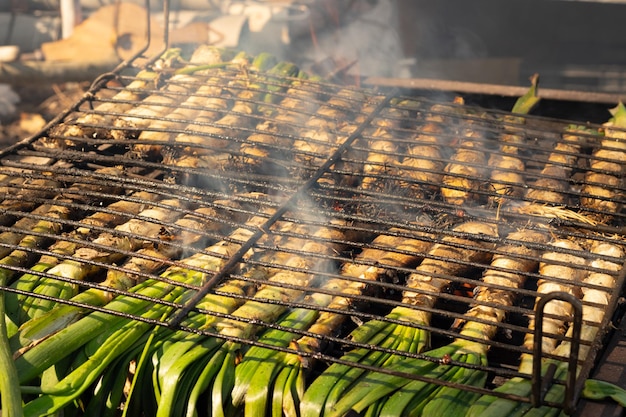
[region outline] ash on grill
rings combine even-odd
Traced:
[[[253,358],[265,348],[282,358],[294,357],[308,370],[307,385],[333,363],[364,370],[382,369],[380,362],[346,362],[353,350],[422,359],[421,351],[465,339],[487,348],[487,362],[469,366],[444,356],[430,360],[484,370],[485,388],[472,390],[483,394],[513,377],[528,382],[532,376],[519,369],[520,359],[534,354],[523,340],[532,340],[535,302],[545,285],[576,296],[596,290],[610,294],[604,305],[581,303],[601,308],[600,319],[583,324],[598,331],[589,339],[564,335],[572,321],[567,304],[545,310],[543,355],[566,363],[569,352],[548,352],[559,343],[580,344],[579,383],[588,376],[612,320],[623,283],[622,266],[625,135],[618,127],[572,126],[567,122],[431,100],[327,84],[264,56],[252,61],[246,56],[201,47],[189,64],[163,72],[144,70],[135,76],[118,76],[126,87],[114,87],[101,78],[86,97],[41,133],[1,152],[1,234],[3,284],[11,327],[9,331],[22,384],[37,378],[52,364],[36,355],[46,344],[71,352],[89,352],[121,369],[140,356],[139,341],[157,324],[155,349],[168,340],[189,340],[207,350],[196,363],[199,370],[216,360],[254,373]],[[426,338],[407,348],[362,336],[373,323],[408,328]],[[96,344],[131,318],[138,335],[116,361]],[[227,404],[244,405],[246,389],[233,379],[220,401],[201,399],[215,409]],[[118,316],[109,328],[92,324],[88,331],[68,324],[98,314]],[[464,322],[492,326],[493,338],[478,341],[461,327]],[[65,332],[85,331],[82,343],[55,345],[62,338],[46,337],[63,328]],[[517,275],[520,284],[513,288],[485,277],[498,272]],[[526,266],[519,271],[495,260],[512,255]],[[602,273],[614,279],[609,288],[586,277]],[[135,301],[129,309],[111,299],[118,295]],[[65,322],[49,321],[51,311],[64,311]],[[160,406],[172,400],[173,392],[161,392]],[[81,367],[81,356],[58,377]],[[502,297],[473,297],[486,289]],[[476,311],[498,311],[498,317],[486,318]],[[397,377],[397,366],[385,371]],[[529,394],[516,399],[530,403]],[[83,381],[85,389],[96,379]]]

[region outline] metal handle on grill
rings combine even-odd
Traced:
[[[550,382],[554,374],[554,369],[549,369],[545,378],[541,376],[542,354],[543,322],[544,308],[547,303],[554,300],[560,300],[571,304],[574,310],[573,329],[570,353],[568,361],[568,370],[567,377],[565,381],[565,393],[562,406],[565,413],[572,414],[575,409],[577,397],[575,391],[576,373],[580,343],[582,323],[582,302],[576,297],[571,294],[564,292],[553,292],[541,298],[537,304],[536,310],[536,314],[533,353],[533,364],[532,385],[531,402],[534,407],[538,407],[543,404],[543,399],[547,391],[544,387],[544,379],[546,383]]]

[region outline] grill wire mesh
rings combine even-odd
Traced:
[[[12,278],[3,290],[22,302],[16,316],[24,320],[25,308],[45,299],[115,314],[107,305],[93,305],[70,298],[90,288],[103,289],[110,295],[134,296],[133,284],[160,279],[186,291],[184,298],[170,299],[144,297],[152,303],[171,306],[166,318],[129,315],[131,319],[297,354],[308,367],[312,378],[355,346],[376,351],[384,348],[353,341],[347,335],[361,324],[373,320],[395,322],[388,312],[401,305],[431,315],[429,325],[398,322],[430,331],[432,348],[468,337],[459,333],[463,322],[482,319],[465,315],[471,306],[499,307],[499,300],[481,301],[474,299],[486,271],[495,255],[506,255],[511,245],[532,248],[535,266],[528,272],[512,271],[525,278],[502,322],[490,322],[498,328],[489,344],[488,388],[459,387],[486,393],[510,377],[530,378],[517,370],[521,353],[534,353],[521,344],[530,327],[539,280],[572,285],[566,277],[542,277],[537,266],[566,264],[561,256],[572,255],[585,261],[575,268],[582,275],[600,271],[616,278],[602,323],[594,342],[579,341],[592,349],[579,363],[583,366],[576,392],[591,370],[617,307],[623,283],[623,269],[603,271],[590,262],[600,259],[623,265],[624,259],[590,251],[598,241],[623,246],[623,177],[614,184],[595,184],[592,174],[608,174],[595,163],[599,160],[624,164],[599,155],[602,148],[624,153],[624,140],[604,140],[602,126],[588,125],[575,131],[567,121],[524,116],[429,99],[352,88],[290,77],[273,77],[241,67],[226,67],[180,77],[166,72],[152,79],[119,74],[118,81],[99,84],[67,114],[52,123],[44,132],[1,152],[0,250],[3,258],[23,250],[29,254],[22,262],[2,262]],[[294,307],[315,310],[319,317],[340,317],[327,333],[284,327],[277,319]],[[407,280],[428,259],[454,265],[459,274],[435,273],[430,278],[443,280],[441,292],[419,288],[408,291]],[[261,303],[268,315],[244,319],[203,301],[208,293],[222,295],[239,305],[251,300]],[[270,327],[293,333],[293,343],[279,348],[263,341],[263,332]],[[523,243],[506,236],[519,230],[540,232],[548,240]],[[200,271],[201,279],[177,282],[168,271]],[[493,160],[514,155],[522,164],[495,169]],[[69,268],[33,270],[40,262],[54,258]],[[461,258],[441,258],[431,247],[444,244]],[[208,315],[222,319],[221,325],[205,328],[197,318]],[[437,300],[430,306],[406,304],[408,299],[430,296]],[[262,288],[280,289],[280,297],[268,299],[255,294]],[[519,181],[494,180],[494,171],[521,175]],[[373,274],[350,275],[344,271],[355,266],[377,271]],[[578,244],[572,249],[550,244],[562,239]],[[59,283],[72,283],[72,292],[54,292]],[[476,224],[487,224],[498,232],[486,236]],[[589,195],[590,185],[602,188],[603,196]],[[24,273],[36,278],[27,286],[19,279]],[[299,340],[316,340],[319,345],[299,346]],[[117,288],[107,286],[114,275]],[[576,288],[587,288],[585,282],[577,281]],[[474,227],[454,229],[467,222]],[[505,148],[514,143],[515,155]],[[399,355],[424,357],[392,350]],[[476,252],[487,256],[466,257]]]

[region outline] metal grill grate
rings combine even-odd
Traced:
[[[624,139],[610,139],[606,128],[591,124],[574,130],[567,121],[524,116],[391,92],[387,94],[269,73],[237,64],[177,75],[164,70],[148,80],[127,75],[117,77],[122,84],[97,82],[82,102],[50,124],[45,131],[1,152],[0,247],[8,282],[4,288],[16,325],[42,313],[40,299],[81,307],[82,316],[94,310],[168,328],[297,355],[308,368],[312,379],[332,362],[419,379],[424,377],[346,360],[343,354],[357,348],[442,362],[425,355],[354,340],[349,332],[372,320],[416,327],[430,333],[432,348],[471,337],[458,332],[466,321],[496,326],[494,340],[474,340],[489,345],[488,365],[452,364],[488,372],[487,389],[459,385],[463,389],[485,393],[509,378],[531,378],[517,370],[521,353],[539,354],[521,344],[533,318],[539,280],[573,286],[567,277],[540,275],[537,264],[572,266],[565,255],[583,260],[574,269],[583,276],[600,271],[615,278],[615,287],[609,289],[578,281],[576,288],[608,290],[611,294],[601,323],[585,323],[599,329],[593,342],[551,335],[592,350],[580,357],[582,367],[577,387],[569,387],[570,403],[545,402],[571,411],[617,310],[625,269],[606,270],[590,263],[598,259],[622,265],[625,259],[591,250],[599,242],[624,247],[624,178],[597,161],[623,165]],[[479,281],[486,270],[517,273],[525,280],[512,306],[502,306],[499,300],[476,300],[477,287],[507,288]],[[127,313],[120,306],[80,297],[89,288],[148,301],[156,314]],[[294,309],[315,310],[315,317],[335,320],[331,331],[322,325],[294,328],[279,319]],[[529,272],[513,271],[491,263],[495,255],[509,255],[513,246],[533,250],[518,257],[536,264]],[[214,296],[222,296],[239,306],[255,301],[265,313],[251,318],[239,316],[234,307],[216,306]],[[425,275],[418,265],[441,262],[454,268],[427,269],[436,286],[407,289],[407,281]],[[504,309],[507,317],[501,322],[465,315],[473,305]],[[430,322],[413,324],[388,314],[399,306],[428,314]],[[292,343],[277,345],[262,337],[269,328],[292,333]],[[143,282],[162,281],[169,295],[161,297],[139,290]],[[509,234],[521,230],[545,236],[545,240],[524,241]],[[508,156],[519,164],[499,167],[493,162]],[[494,172],[519,175],[516,180],[494,178]],[[577,247],[553,246],[560,240],[578,243]],[[25,347],[16,360],[28,361],[29,347]],[[280,297],[267,299],[269,289],[280,290]],[[447,250],[445,257],[431,249],[437,245]],[[596,183],[607,176],[616,180],[614,184]],[[350,274],[350,268],[366,271],[370,274]],[[436,384],[458,386],[436,378]],[[432,305],[414,301],[433,298]],[[512,397],[529,403],[531,397]],[[205,317],[216,319],[207,327]]]

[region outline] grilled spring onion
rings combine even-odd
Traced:
[[[50,413],[62,408],[83,392],[98,377],[99,373],[128,348],[134,345],[152,328],[152,324],[96,311],[38,343],[20,350],[16,355],[15,362],[21,383],[31,381],[55,363],[79,349],[85,349],[89,356],[42,396],[26,404],[27,415],[36,415]],[[247,221],[245,226],[237,229],[225,240],[211,246],[205,250],[181,261],[186,267],[170,267],[162,274],[160,279],[148,279],[131,290],[141,298],[130,295],[120,295],[106,305],[108,310],[131,315],[138,315],[147,320],[160,320],[174,308],[166,304],[156,304],[151,300],[158,299],[165,303],[183,302],[192,294],[187,287],[201,285],[207,277],[207,271],[218,271],[267,219],[265,215],[257,215]],[[234,283],[228,282],[216,289],[225,293],[217,300],[217,305],[236,304],[250,282],[240,281]]]
[[[23,156],[17,159],[17,163],[22,165],[22,167],[13,167],[3,166],[0,170],[0,194],[10,194],[10,188],[7,187],[9,183],[15,180],[24,181],[28,176],[28,174],[33,172],[33,168],[46,166],[54,162],[51,158],[33,155],[31,156]]]
[[[617,107],[612,109],[613,117],[610,122],[606,124],[604,137],[601,141],[600,146],[594,153],[590,161],[590,167],[585,176],[585,183],[581,191],[581,204],[584,208],[603,213],[597,215],[607,221],[612,218],[612,213],[617,213],[622,209],[623,191],[619,191],[621,179],[626,169],[626,133],[617,129],[626,127],[626,107],[620,102]]]
[[[108,206],[111,211],[99,211],[85,218],[82,222],[85,226],[77,228],[73,233],[74,237],[86,239],[91,233],[91,227],[104,227],[119,224],[126,219],[127,215],[132,215],[140,212],[145,203],[155,199],[156,195],[152,193],[139,192],[131,196],[129,200],[121,200]],[[9,293],[7,297],[7,313],[13,323],[23,323],[24,312],[25,296]],[[30,293],[38,283],[41,277],[37,274],[24,274],[11,284],[12,288]],[[69,256],[73,254],[78,244],[68,240],[58,240],[48,249],[52,253],[60,256]],[[45,255],[30,269],[35,272],[43,272],[60,262],[58,257],[50,255]]]
[[[76,285],[69,281],[58,280],[56,277],[74,281],[81,281],[101,268],[92,262],[98,262],[102,264],[114,264],[124,257],[123,252],[132,252],[152,243],[145,239],[157,238],[162,228],[161,222],[169,219],[174,220],[182,214],[176,210],[180,203],[179,198],[169,200],[163,200],[156,205],[140,212],[137,217],[115,227],[116,233],[102,233],[92,241],[90,247],[78,247],[73,256],[81,260],[65,260],[49,269],[47,273],[56,278],[46,277],[42,278],[37,287],[32,290],[34,296],[25,301],[27,318],[35,318],[48,312],[53,306],[49,299],[69,299],[75,295],[77,291]],[[44,296],[47,298],[41,298],[37,296]]]
[[[175,132],[185,128],[191,120],[198,118],[214,118],[216,113],[211,113],[212,109],[222,110],[229,104],[223,104],[228,101],[220,97],[226,85],[223,79],[224,75],[221,69],[222,65],[237,66],[246,64],[247,57],[246,53],[240,53],[233,57],[231,51],[220,50],[221,54],[216,57],[211,65],[197,67],[195,73],[199,77],[195,80],[197,88],[173,110],[159,119],[151,120],[146,128],[138,135],[138,143],[133,146],[133,150],[140,155],[160,155],[162,147],[161,143],[173,140],[176,134]]]
[[[152,355],[155,365],[153,381],[156,400],[160,404],[159,411],[165,415],[181,415],[186,408],[188,414],[195,409],[195,395],[188,392],[190,382],[203,391],[206,389],[206,384],[196,380],[197,376],[195,372],[204,366],[215,367],[220,355],[213,355],[223,342],[198,334],[192,334],[185,331],[180,331],[168,338],[163,348],[154,351]],[[265,281],[279,270],[275,265],[283,264],[291,257],[293,252],[301,249],[301,240],[292,238],[299,228],[292,222],[279,222],[272,229],[272,235],[264,240],[264,247],[270,248],[252,256],[255,265],[242,272],[246,280],[230,279],[213,294],[207,294],[195,307],[202,312],[197,314],[193,313],[182,324],[197,329],[207,329],[214,325],[218,318],[211,314],[232,314],[244,301],[240,298],[227,297],[229,293],[241,295],[245,293],[253,294],[253,282]],[[211,379],[215,375],[208,369],[205,378]],[[210,359],[212,364],[202,364]],[[162,391],[160,387],[168,387],[168,389]],[[183,397],[189,401],[182,401]]]
[[[367,146],[368,141],[365,141],[366,146],[352,146],[348,147],[340,159],[334,166],[332,179],[322,178],[319,183],[327,182],[342,186],[355,187],[362,186],[364,165],[363,161],[373,154]],[[335,143],[343,143],[354,131],[357,126],[361,125],[366,121],[368,113],[373,110],[372,103],[368,103],[362,106],[361,112],[356,114],[351,123],[347,123],[340,126],[335,139]],[[365,132],[376,130],[384,135],[387,130],[383,129],[368,128]],[[359,138],[355,143],[358,145],[359,141],[363,141],[363,138]]]
[[[275,62],[274,58],[269,55],[263,54],[256,57],[250,66],[254,73],[243,72],[233,83],[244,84],[247,90],[239,91],[232,109],[218,120],[210,119],[206,120],[198,118],[187,127],[187,131],[176,136],[175,141],[183,147],[179,149],[173,149],[164,157],[164,162],[179,167],[208,168],[212,170],[219,170],[224,168],[227,164],[232,163],[233,150],[240,147],[240,141],[247,140],[246,135],[241,131],[252,132],[251,128],[260,123],[258,114],[262,112],[267,103],[274,103],[280,95],[281,90],[286,87],[285,78],[297,73],[297,66],[287,62],[280,62],[266,71],[267,67]],[[275,80],[281,80],[278,85]]]
[[[286,62],[276,63],[276,58],[268,54],[259,54],[251,63],[233,82],[233,88],[235,96],[235,101],[231,109],[216,121],[212,119],[208,125],[193,125],[191,133],[182,133],[176,136],[175,141],[188,147],[187,153],[196,153],[201,154],[211,152],[215,149],[224,149],[239,145],[233,138],[240,139],[244,128],[248,128],[256,124],[255,116],[268,91],[267,83],[297,74],[297,67],[293,64]]]
[[[610,242],[594,242],[590,252],[594,256],[589,265],[594,269],[587,274],[583,280],[582,296],[583,308],[582,326],[580,339],[581,343],[579,353],[579,359],[583,361],[587,359],[592,344],[595,340],[605,316],[608,304],[615,289],[616,277],[623,265],[624,251],[622,247]],[[550,359],[546,362],[556,365],[556,371],[552,380],[564,380],[568,371],[568,363],[567,359],[571,350],[571,341],[565,340],[554,350],[554,355],[562,357],[564,360]],[[537,417],[556,416],[559,412],[558,408],[547,406],[542,406],[537,408],[532,408],[520,415],[528,417]],[[554,383],[548,390],[545,397],[545,401],[558,403],[562,403],[565,393],[565,386]],[[571,339],[572,333],[571,326],[567,334]],[[610,260],[601,258],[607,256]]]
[[[448,137],[445,133],[444,124],[446,117],[440,112],[448,110],[444,105],[433,105],[430,110],[425,116],[426,123],[419,128],[419,132],[415,137],[414,141],[407,146],[406,154],[401,163],[401,176],[410,178],[411,182],[401,182],[400,187],[409,189],[410,194],[419,197],[424,196],[426,190],[437,190],[443,178],[442,172],[445,165],[441,151],[442,147],[447,145]]]
[[[536,180],[529,190],[526,194],[527,199],[531,200],[534,204],[552,204],[559,205],[566,204],[568,200],[569,179],[573,168],[576,164],[580,150],[581,137],[578,133],[583,128],[575,126],[569,126],[562,135],[562,140],[557,143],[549,156],[546,164],[541,172],[540,178]]]
[[[17,245],[24,236],[37,225],[39,219],[32,217],[22,217],[16,221],[11,230],[0,233],[0,242],[1,242],[7,245]],[[40,205],[34,209],[31,213],[37,216],[44,216],[51,209],[50,205]],[[0,247],[0,258],[1,258],[9,254],[12,250],[11,246]]]
[[[50,137],[44,137],[41,141],[43,146],[56,149],[74,146],[75,142],[68,138],[104,137],[108,136],[108,127],[113,123],[113,119],[119,114],[129,110],[133,107],[132,101],[138,101],[143,98],[145,89],[157,79],[157,72],[150,70],[142,70],[136,75],[135,79],[122,90],[114,95],[110,101],[100,103],[93,111],[85,114],[73,120],[68,120],[56,126],[50,133]],[[179,49],[173,48],[166,51],[161,57],[159,61],[162,65],[162,69],[173,67],[181,58]],[[106,114],[112,112],[116,114]]]
[[[16,219],[17,215],[11,212],[26,212],[31,211],[40,204],[31,197],[34,196],[41,198],[53,198],[56,190],[60,184],[51,174],[48,178],[47,174],[46,177],[33,179],[25,178],[17,178],[9,182],[3,189],[5,194],[0,204],[0,225],[6,226],[12,224]]]
[[[528,247],[528,243],[541,243],[547,240],[546,234],[530,230],[517,231],[506,236],[510,243],[497,248],[489,268],[485,270],[482,279],[482,285],[478,285],[474,294],[475,305],[463,315],[467,320],[460,333],[460,337],[451,344],[424,354],[430,357],[442,359],[446,354],[457,365],[424,363],[425,376],[433,377],[450,382],[483,388],[487,376],[485,370],[465,368],[461,364],[486,366],[488,345],[482,342],[491,340],[497,331],[497,324],[503,321],[507,308],[512,306],[516,297],[516,290],[523,287],[527,274],[536,270],[538,250]],[[384,401],[380,412],[380,416],[389,416],[411,414],[419,414],[423,416],[465,415],[469,407],[480,395],[460,389],[442,386],[421,381],[411,381]],[[491,306],[485,303],[497,304]]]
[[[442,180],[443,184],[441,191],[443,197],[446,202],[456,205],[462,205],[471,199],[475,199],[476,195],[475,192],[480,189],[480,179],[484,177],[486,173],[486,166],[487,160],[485,152],[482,148],[482,144],[485,140],[484,133],[476,129],[474,121],[467,121],[468,126],[463,126],[457,149],[444,169],[445,173]]]
[[[383,174],[393,175],[397,175],[400,162],[398,141],[397,141],[399,134],[397,130],[399,126],[399,118],[403,115],[403,111],[395,107],[387,107],[382,111],[381,118],[376,118],[372,123],[375,128],[372,132],[366,132],[368,137],[366,147],[369,151],[363,169],[363,174],[362,187],[365,189],[375,189],[381,186],[379,176]],[[366,108],[373,107],[373,104],[369,104]]]
[[[567,164],[575,164],[578,159],[578,154],[583,136],[595,133],[583,126],[570,125],[566,128],[562,135],[563,141],[556,144],[541,172],[541,177],[532,185],[527,190],[524,203],[517,206],[509,205],[507,209],[530,215],[547,218],[568,218],[578,222],[594,223],[593,219],[580,213],[562,207],[570,203],[569,180],[573,165],[569,166]]]
[[[548,251],[542,255],[539,272],[543,278],[539,280],[537,291],[538,295],[537,302],[544,295],[557,291],[576,294],[582,273],[581,267],[585,262],[584,258],[573,254],[560,251]],[[542,340],[542,353],[547,354],[553,354],[559,341],[558,337],[565,335],[566,321],[572,317],[572,305],[560,300],[553,300],[545,305],[543,327],[545,336]],[[509,414],[521,404],[519,402],[495,396],[485,395],[478,399],[468,412],[468,416],[495,417]],[[509,380],[494,390],[495,392],[527,396],[531,394],[531,383],[529,379],[521,377],[516,377]],[[522,353],[518,371],[523,374],[532,375],[533,354]],[[534,341],[533,332],[536,326],[534,315],[529,322],[529,332],[524,336],[523,347],[532,352]],[[557,240],[549,244],[553,247],[573,251],[581,251],[580,245],[568,240]]]
[[[188,74],[196,69],[203,68],[207,65],[223,65],[223,54],[229,53],[221,49],[210,47],[201,47],[195,51],[185,69],[189,71],[176,72],[168,79],[167,83],[163,89],[150,95],[144,99],[136,106],[126,111],[126,115],[115,119],[112,124],[116,127],[110,132],[113,139],[124,140],[137,137],[143,129],[147,128],[155,118],[163,117],[169,113],[173,107],[178,106],[189,93],[191,88],[195,88],[198,78]]]
[[[305,127],[301,133],[299,138],[294,141],[293,148],[295,153],[294,158],[297,163],[303,164],[307,168],[319,166],[340,142],[348,137],[343,134],[348,133],[344,129],[340,135],[339,130],[347,120],[352,120],[356,112],[355,107],[361,108],[365,98],[363,93],[355,90],[343,89],[332,96],[321,106],[317,110],[313,116],[306,122]]]
[[[368,282],[373,282],[388,273],[389,268],[406,267],[416,264],[421,258],[420,254],[426,252],[431,245],[426,234],[395,229],[388,234],[380,235],[373,240],[372,245],[357,255],[355,261],[344,264],[338,278],[330,278],[321,287],[339,295],[333,296],[315,292],[309,295],[306,302],[317,307],[325,307],[334,311],[324,311],[305,309],[294,309],[278,323],[283,327],[296,329],[306,329],[317,336],[307,335],[295,340],[297,335],[284,330],[271,329],[263,333],[258,341],[272,345],[285,347],[290,346],[309,353],[319,352],[321,348],[319,336],[332,335],[345,320],[347,316],[336,311],[347,311],[352,304],[351,296],[364,293]],[[246,353],[235,371],[235,383],[232,394],[233,405],[238,406],[245,402],[245,415],[264,415],[269,407],[274,416],[282,411],[286,416],[296,416],[304,385],[304,364],[300,356],[261,347],[252,347]],[[424,240],[416,239],[423,234]]]
[[[300,71],[296,80],[292,81],[290,86],[287,90],[285,96],[280,103],[279,109],[273,109],[272,117],[257,124],[256,130],[261,131],[248,136],[247,141],[241,144],[240,150],[243,155],[242,162],[247,165],[259,165],[267,162],[269,158],[274,157],[281,159],[286,159],[287,155],[284,154],[290,143],[289,135],[297,134],[299,128],[311,115],[319,105],[319,98],[323,92],[320,84],[313,82],[320,80],[314,77],[310,78]]]
[[[121,269],[108,269],[106,279],[99,285],[118,290],[127,290],[141,281],[140,277],[157,271],[164,264],[163,260],[179,256],[180,249],[178,245],[183,244],[189,245],[201,240],[203,233],[184,231],[174,236],[172,244],[165,242],[156,249],[146,247],[141,249],[137,252],[139,256],[133,257],[125,261]],[[44,314],[26,322],[20,327],[19,332],[12,344],[13,348],[17,349],[34,343],[65,327],[85,314],[85,310],[75,306],[60,304]],[[200,208],[178,220],[175,225],[190,230],[207,232],[221,230],[227,226],[222,222],[205,220],[209,218],[214,218],[220,215],[211,207]],[[111,300],[113,294],[102,288],[93,287],[80,293],[71,298],[73,302],[96,306],[101,306]],[[229,212],[231,219],[237,220],[239,214]],[[133,276],[131,271],[135,271],[140,276]],[[232,205],[232,202],[224,202],[228,205]]]
[[[372,320],[360,326],[352,332],[351,337],[354,341],[391,349],[413,353],[420,353],[428,343],[428,332],[420,328],[430,323],[430,313],[420,308],[431,308],[436,300],[439,292],[449,285],[451,278],[467,271],[470,267],[468,263],[478,262],[483,263],[489,260],[493,244],[482,239],[497,236],[496,226],[480,222],[466,222],[455,227],[454,232],[459,234],[445,236],[441,242],[432,246],[424,260],[408,278],[402,300],[405,305],[394,308],[386,317],[392,321]],[[368,375],[362,368],[335,363],[314,380],[304,395],[300,410],[303,417],[327,415],[332,413],[336,405],[348,390]],[[376,366],[390,366],[404,357],[382,351],[358,348],[342,356],[343,360]],[[374,387],[365,385],[358,390],[358,398],[352,397],[352,405],[343,400],[346,411],[363,398],[374,393]],[[405,321],[407,325],[397,324]]]
[[[252,300],[247,301],[231,313],[230,317],[216,321],[214,328],[224,338],[250,339],[261,327],[252,323],[272,323],[287,310],[286,304],[303,296],[305,289],[316,276],[315,272],[329,267],[324,261],[295,253],[287,258],[283,265],[297,270],[281,270],[269,277],[266,284],[262,284]],[[215,341],[205,340],[204,357],[220,357],[218,361],[211,361],[212,371],[207,370],[213,377],[205,381],[206,389],[212,393],[211,408],[213,415],[224,415],[234,383],[235,375],[235,367],[241,346],[238,342],[219,339]],[[291,237],[289,245],[298,247],[305,253],[316,253],[323,257],[329,257],[336,251],[341,250],[341,242],[345,237],[340,224],[335,224],[332,219],[327,226],[305,226],[300,238]],[[193,364],[193,358],[199,354],[197,348],[178,358],[177,363],[184,364],[186,368]],[[174,399],[181,397],[171,390],[167,396],[162,397],[159,406],[169,410]],[[179,370],[173,365],[172,369],[178,374]]]
[[[523,196],[523,189],[524,179],[522,174],[525,169],[525,163],[518,157],[519,145],[523,143],[524,138],[516,125],[525,124],[525,118],[514,115],[528,114],[540,99],[537,95],[538,76],[534,75],[531,79],[531,87],[528,92],[517,100],[512,110],[513,115],[505,115],[504,120],[504,132],[501,137],[500,153],[492,153],[487,164],[493,169],[490,176],[491,188],[495,194],[489,198],[493,204],[502,204],[504,199],[518,199]]]

